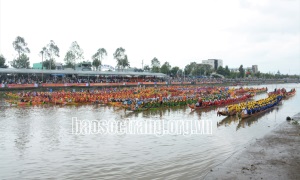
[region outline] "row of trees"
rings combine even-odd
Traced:
[[[161,65],[160,61],[155,57],[151,61],[151,65],[145,65],[142,69],[138,69],[138,71],[147,71],[156,73],[160,72],[172,76],[197,76],[195,77],[204,76],[209,76],[213,71],[210,65],[204,64],[199,64],[195,62],[192,62],[184,67],[184,69],[181,69],[177,66],[172,67],[169,62],[165,62]],[[13,42],[13,47],[17,53],[17,57],[10,64],[15,68],[29,68],[30,63],[29,58],[27,55],[30,51],[28,45],[23,37],[18,36]],[[39,53],[42,59],[42,69],[55,69],[55,59],[60,56],[60,49],[52,39],[48,44],[43,47]],[[231,72],[226,65],[224,69],[221,65],[215,72],[228,78],[242,78],[250,75],[253,77],[264,77],[268,78],[277,77],[285,77],[288,75],[281,75],[279,71],[275,75],[270,73],[265,74],[258,72],[254,74],[249,71],[245,70],[241,64],[237,72]],[[75,65],[79,62],[84,61],[83,50],[76,41],[74,41],[65,55],[64,59],[65,67],[70,68],[75,68]],[[113,54],[114,59],[116,59],[117,63],[117,68],[123,70],[127,67],[131,67],[130,66],[129,60],[124,48],[120,47],[115,50]],[[103,48],[99,48],[96,52],[91,58],[93,67],[94,66],[97,70],[101,64],[104,57],[107,56],[107,51]],[[0,55],[0,68],[7,68],[6,61],[3,55]]]
[[[27,54],[30,53],[30,48],[29,50],[28,45],[23,37],[18,36],[13,42],[13,47],[17,53],[17,57],[11,62],[11,66],[15,68],[29,68],[30,64],[29,58]],[[39,53],[42,59],[42,69],[55,69],[55,59],[60,56],[60,49],[52,39],[48,44],[43,47]],[[65,55],[64,59],[65,67],[70,68],[75,68],[75,66],[78,62],[82,62],[84,60],[83,51],[82,49],[76,41],[74,41]],[[125,68],[130,66],[127,55],[125,53],[125,49],[121,47],[117,48],[113,55],[117,62],[117,67],[123,70]],[[107,51],[103,48],[99,48],[93,56],[91,57],[92,61],[92,65],[97,69],[102,63],[104,56],[107,56]],[[8,67],[5,63],[6,60],[2,54],[0,57],[0,68],[6,68]]]

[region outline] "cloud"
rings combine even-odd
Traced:
[[[84,55],[87,60],[101,47],[105,48],[108,52],[108,56],[105,60],[104,64],[116,65],[112,55],[116,48],[124,47],[132,66],[141,67],[141,61],[144,60],[144,64],[150,64],[151,58],[156,57],[163,63],[167,60],[173,66],[177,65],[182,68],[192,61],[199,61],[210,58],[220,58],[230,67],[238,67],[241,63],[245,66],[258,65],[261,71],[277,71],[279,67],[284,72],[296,73],[300,72],[300,66],[289,67],[294,62],[297,66],[300,56],[299,52],[300,46],[300,1],[294,0],[263,0],[259,1],[241,0],[224,1],[220,0],[202,1],[191,0],[187,1],[160,1],[156,0],[148,1],[130,0],[124,1],[120,0],[86,1],[81,0],[69,1],[48,0],[43,1],[33,0],[22,1],[18,0],[2,0],[0,8],[0,50],[7,59],[12,59],[15,53],[12,46],[12,42],[17,35],[25,38],[31,50],[30,58],[31,62],[39,62],[41,58],[38,53],[50,40],[54,40],[61,50],[59,61],[63,61],[64,56],[72,42],[77,41],[84,51]]]

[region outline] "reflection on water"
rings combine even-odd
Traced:
[[[223,108],[215,108],[198,111],[192,111],[187,107],[183,108],[177,107],[169,109],[154,110],[141,112],[126,112],[122,109],[98,105],[68,106],[63,107],[46,105],[29,107],[6,107],[1,101],[0,110],[0,179],[36,179],[45,178],[62,179],[66,178],[79,179],[93,178],[98,179],[153,179],[157,178],[166,179],[200,179],[215,166],[243,147],[252,139],[261,137],[284,121],[286,116],[291,116],[299,112],[300,92],[299,85],[269,85],[269,89],[284,87],[287,89],[298,86],[296,96],[284,101],[282,105],[266,113],[240,121],[235,117],[218,117],[216,112]],[[157,136],[153,135],[75,135],[71,134],[72,130],[72,116],[82,120],[114,120],[118,121],[145,120],[165,121],[178,120],[209,120],[213,122],[212,135],[194,135],[190,136],[174,135]],[[261,98],[267,95],[260,95]]]
[[[219,122],[217,122],[217,127],[221,126],[225,126],[226,127],[231,125],[231,123],[238,123],[239,122],[239,118],[236,116],[229,116],[227,117],[226,117],[222,120]]]

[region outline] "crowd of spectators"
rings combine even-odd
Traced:
[[[184,82],[193,83],[224,83],[247,82],[252,82],[261,81],[265,82],[274,80],[275,79],[255,78],[247,78],[229,79],[227,78],[223,79],[217,78],[201,77],[195,78],[197,77],[169,77],[165,78],[151,77],[131,77],[109,76],[105,77],[101,76],[100,77],[94,76],[51,76],[49,75],[39,76],[27,74],[7,75],[0,74],[0,84],[25,84],[58,83],[116,83],[139,82],[161,82],[180,83]]]
[[[217,78],[209,78],[205,77],[207,78],[199,77],[198,78],[192,77],[185,77],[175,78],[173,77],[169,79],[172,82],[189,82],[194,83],[192,82],[197,83],[223,83],[223,79]]]
[[[20,75],[10,76],[0,75],[0,84],[27,84],[56,83],[114,83],[135,82],[165,82],[166,80],[165,78],[161,78],[149,77],[145,78],[127,77],[110,76],[108,77],[99,77],[91,76],[93,77],[83,76],[79,77],[73,76],[69,77],[67,76],[52,76],[46,75],[42,76],[28,75]]]
[[[0,75],[0,84],[33,84],[38,82],[38,78],[35,76],[22,76],[24,75],[16,76],[6,76]]]

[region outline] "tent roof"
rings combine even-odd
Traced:
[[[29,74],[27,73],[34,74],[58,74],[78,74],[78,75],[82,74],[87,75],[114,75],[135,76],[152,76],[165,77],[168,75],[161,73],[142,72],[126,72],[108,71],[86,71],[70,70],[71,69],[65,70],[50,70],[32,69],[22,69],[4,68],[0,68],[0,73],[14,73],[19,74],[17,73]]]

